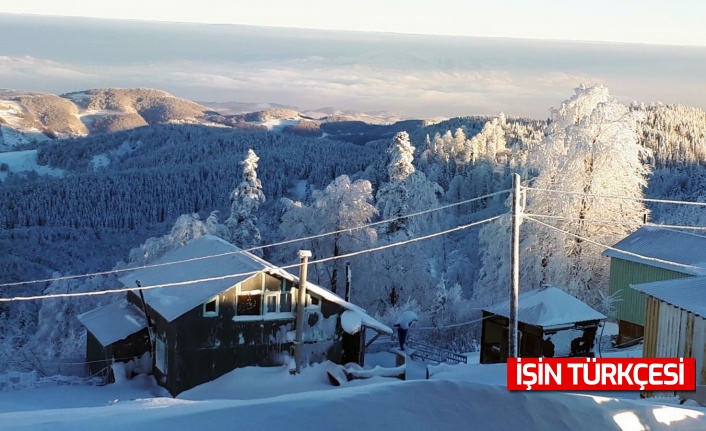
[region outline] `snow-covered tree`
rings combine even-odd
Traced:
[[[443,191],[438,184],[428,181],[424,173],[416,170],[412,163],[414,159],[413,153],[415,149],[412,145],[406,132],[400,132],[395,137],[388,150],[389,158],[388,168],[389,182],[382,184],[377,194],[377,203],[382,219],[396,219],[387,224],[383,233],[389,237],[410,237],[417,233],[430,229],[433,221],[437,219],[433,216],[417,217],[413,219],[406,218],[405,215],[438,206],[438,197]]]
[[[639,145],[635,131],[637,117],[626,107],[611,99],[607,88],[597,85],[577,87],[576,94],[552,112],[548,133],[543,145],[534,149],[529,158],[530,167],[537,175],[530,184],[539,190],[528,190],[526,211],[541,221],[552,225],[564,232],[546,227],[530,220],[523,222],[521,244],[521,272],[523,289],[535,288],[544,283],[553,284],[589,303],[598,306],[602,301],[601,294],[607,291],[608,263],[601,255],[603,248],[585,240],[587,239],[606,245],[613,244],[637,228],[642,222],[646,209],[641,201],[648,171],[645,162],[645,149]],[[498,277],[497,271],[509,273],[509,257],[492,256],[486,252],[485,264],[495,266],[484,270],[487,278],[479,280],[477,294],[497,288],[506,289],[487,282]],[[481,240],[487,246],[499,240],[507,226],[497,223],[486,228],[496,232],[485,231]]]
[[[336,233],[311,240],[304,244],[298,244],[298,248],[311,247],[315,259],[341,255],[368,247],[376,241],[376,231],[370,227],[359,228],[368,223],[378,212],[372,204],[372,186],[368,180],[358,180],[352,183],[348,176],[342,175],[336,179],[323,190],[314,190],[313,195],[314,201],[310,207],[299,203],[291,203],[282,218],[281,228],[286,238],[294,238],[332,232]],[[340,259],[317,265],[317,273],[312,275],[317,276],[336,293],[343,279],[340,275],[344,264]]]
[[[184,214],[177,219],[169,234],[159,237],[152,237],[147,239],[143,244],[130,250],[129,257],[129,266],[139,266],[144,265],[160,257],[169,251],[173,250],[182,246],[191,240],[209,234],[215,235],[222,231],[222,225],[213,225],[213,219],[211,225],[216,230],[210,230],[209,225],[200,220],[199,214]]]
[[[242,181],[231,195],[231,211],[230,216],[225,223],[230,232],[230,241],[245,250],[260,245],[261,241],[261,235],[258,226],[258,219],[256,214],[260,206],[266,200],[262,189],[261,181],[257,178],[257,170],[259,158],[252,149],[248,149],[247,157],[242,161],[243,168]],[[262,255],[261,250],[255,250],[253,254]]]

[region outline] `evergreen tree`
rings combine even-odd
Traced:
[[[231,214],[224,224],[229,228],[231,242],[245,250],[260,245],[261,237],[256,214],[260,206],[266,200],[262,190],[262,185],[257,176],[257,170],[259,158],[252,149],[248,149],[247,157],[242,161],[243,168],[242,181],[231,195]],[[255,250],[254,254],[262,256],[261,250]]]
[[[389,158],[388,168],[389,182],[382,184],[377,194],[377,205],[383,219],[397,219],[385,225],[384,234],[389,237],[410,237],[419,232],[433,228],[434,216],[417,217],[413,220],[407,219],[405,215],[438,206],[438,197],[443,192],[438,184],[428,181],[424,173],[417,171],[413,165],[415,147],[411,145],[407,132],[400,132],[395,137],[388,150]]]

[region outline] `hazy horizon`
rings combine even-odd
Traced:
[[[408,117],[450,117],[504,112],[509,115],[547,118],[550,107],[557,107],[581,83],[603,83],[619,101],[678,103],[706,109],[706,90],[701,77],[706,75],[706,47],[698,47],[420,35],[222,25],[128,21],[0,14],[0,26],[13,37],[0,39],[0,87],[59,94],[99,87],[149,87],[162,89],[180,97],[207,102],[276,103],[306,109],[331,107],[368,112],[385,111]]]

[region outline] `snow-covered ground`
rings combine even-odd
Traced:
[[[325,375],[331,363],[304,368],[301,375],[290,375],[287,367],[260,368],[254,367],[236,370],[218,379],[171,398],[146,375],[107,386],[61,385],[0,392],[0,430],[112,430],[141,429],[179,431],[207,427],[209,431],[238,429],[247,430],[281,429],[296,430],[359,430],[364,429],[409,430],[620,430],[624,431],[657,430],[706,430],[706,409],[691,405],[680,406],[673,399],[639,400],[636,394],[615,394],[607,396],[553,392],[510,392],[505,389],[505,365],[478,365],[472,356],[469,365],[432,367],[435,372],[429,380],[424,379],[426,364],[416,360],[409,364],[406,381],[380,377],[348,382],[339,387],[332,386]],[[395,362],[390,353],[369,354],[368,366]]]
[[[266,121],[252,122],[250,123],[261,126],[265,126],[268,130],[277,132],[281,132],[284,127],[289,126],[297,125],[300,121],[297,119],[286,119],[288,120],[280,119],[270,119]]]
[[[48,175],[61,176],[64,174],[63,170],[54,168],[47,166],[42,166],[37,164],[37,150],[27,150],[25,151],[16,151],[0,153],[0,165],[7,164],[9,172],[19,173],[20,172],[36,171],[39,175]],[[0,170],[0,179],[4,180],[7,176],[7,171]]]
[[[125,141],[121,146],[114,150],[104,153],[98,154],[93,157],[91,161],[91,165],[94,171],[109,165],[112,157],[118,157],[123,155],[128,154],[136,150],[142,146],[142,142],[140,141],[135,142]]]
[[[80,120],[81,120],[88,129],[91,130],[96,119],[103,117],[119,115],[124,115],[125,113],[120,111],[114,110],[82,110],[77,114],[73,114]]]

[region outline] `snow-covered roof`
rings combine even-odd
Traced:
[[[613,246],[616,250],[608,249],[603,254],[608,257],[617,258],[692,275],[706,275],[706,237],[681,231],[653,226],[643,226]],[[638,257],[624,252],[634,253],[644,257]]]
[[[518,321],[548,329],[555,329],[559,327],[572,326],[577,322],[606,319],[606,316],[595,310],[580,300],[556,287],[543,287],[520,294],[518,300]],[[509,300],[484,309],[489,312],[506,317],[510,314]]]
[[[266,261],[215,236],[207,235],[193,240],[181,247],[166,254],[149,265],[176,262],[180,262],[170,265],[139,269],[119,279],[125,286],[134,287],[136,279],[144,286],[183,282],[192,280],[209,279],[202,281],[181,286],[172,286],[144,291],[145,301],[156,311],[166,319],[171,321],[235,285],[254,276],[258,272],[265,272],[285,278],[298,284],[298,277],[271,264]],[[391,329],[370,316],[361,308],[344,300],[329,290],[308,282],[307,290],[331,302],[337,303],[347,310],[360,314],[362,325],[380,332],[391,334]],[[214,255],[218,257],[203,258]]]
[[[632,289],[642,292],[674,306],[701,316],[706,318],[706,277],[689,277],[683,278],[631,285]]]
[[[188,284],[148,290],[143,291],[147,303],[164,318],[171,321],[233,286],[252,277],[258,272],[275,267],[251,253],[243,252],[237,247],[215,236],[207,235],[193,240],[183,246],[168,253],[151,263],[150,265],[178,262],[170,265],[139,269],[118,279],[127,287],[135,287],[137,279],[144,286],[184,282],[205,279],[209,280]],[[219,255],[220,256],[204,259],[205,256]],[[243,274],[245,275],[230,276],[234,274]]]
[[[126,338],[142,329],[146,328],[146,320],[143,312],[134,305],[124,299],[112,303],[108,305],[79,315],[78,318],[83,324],[98,340],[104,347]]]

